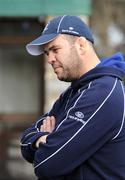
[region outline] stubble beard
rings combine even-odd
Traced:
[[[61,77],[59,77],[57,78],[61,81],[67,82],[71,82],[75,81],[80,78],[80,69],[81,65],[79,57],[77,52],[75,48],[70,54],[68,58],[72,60],[67,62],[69,62],[69,64],[67,64],[67,67],[63,67],[64,73],[65,74]]]

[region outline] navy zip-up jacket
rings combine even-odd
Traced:
[[[23,133],[21,140],[21,149],[23,157],[29,162],[34,164],[35,173],[39,180],[103,180],[101,179],[110,180],[125,180],[125,125],[124,121],[125,117],[125,104],[124,89],[122,79],[125,74],[125,63],[121,54],[118,53],[110,58],[106,58],[95,68],[89,71],[78,80],[72,83],[70,87],[65,91],[55,103],[50,112],[44,115],[35,123]],[[38,150],[34,145],[37,139],[47,133],[39,130],[43,120],[47,116],[54,116],[56,119],[56,126],[53,132],[48,135],[46,144],[40,143]]]

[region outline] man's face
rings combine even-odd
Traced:
[[[74,43],[69,42],[65,35],[59,35],[56,39],[49,43],[45,45],[44,45],[43,49],[46,55],[47,55],[48,61],[52,66],[54,70],[54,71],[57,75],[58,79],[64,81],[71,82],[77,79],[81,76],[80,69],[81,65],[81,61],[77,51],[76,45],[75,41]]]

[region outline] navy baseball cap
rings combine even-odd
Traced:
[[[78,17],[76,16],[65,15],[63,16],[56,17],[48,22],[48,23],[45,27],[42,33],[39,37],[28,44],[27,43],[26,48],[29,54],[36,56],[42,54],[43,54],[42,48],[40,48],[40,46],[48,43],[55,39],[59,34],[66,34],[76,36],[82,36],[84,37],[92,43],[94,43],[94,41],[92,33],[88,26]]]

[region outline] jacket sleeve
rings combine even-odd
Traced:
[[[105,82],[101,82],[97,80],[91,84],[89,88],[80,92],[78,97],[72,106],[68,109],[65,117],[58,126],[52,134],[48,135],[46,144],[40,144],[40,147],[36,151],[34,159],[34,167],[36,175],[40,178],[54,178],[62,176],[68,174],[81,164],[83,163],[98,150],[108,141],[112,139],[117,133],[119,129],[121,121],[117,122],[118,118],[122,120],[124,106],[123,108],[123,94],[120,82],[116,80],[109,81],[107,78]],[[114,113],[111,112],[115,109]]]
[[[33,163],[34,157],[36,150],[35,146],[34,145],[36,140],[40,137],[44,135],[48,134],[48,132],[40,132],[39,130],[40,124],[41,126],[43,119],[47,116],[44,116],[42,117],[35,123],[29,128],[25,130],[23,134],[22,133],[21,141],[20,146],[21,144],[21,152],[23,156],[28,162]]]
[[[59,106],[60,103],[61,105],[62,97],[63,96],[62,94],[58,100],[57,98],[57,100],[54,104],[51,110],[40,118],[39,120],[30,127],[24,131],[23,135],[22,133],[21,141],[20,146],[21,144],[21,151],[22,155],[28,162],[33,163],[36,150],[38,149],[36,148],[35,147],[35,143],[38,138],[45,135],[50,134],[47,132],[42,132],[39,130],[41,125],[42,125],[43,120],[48,116],[54,115],[55,117],[55,111],[57,111],[57,108],[61,108]]]

